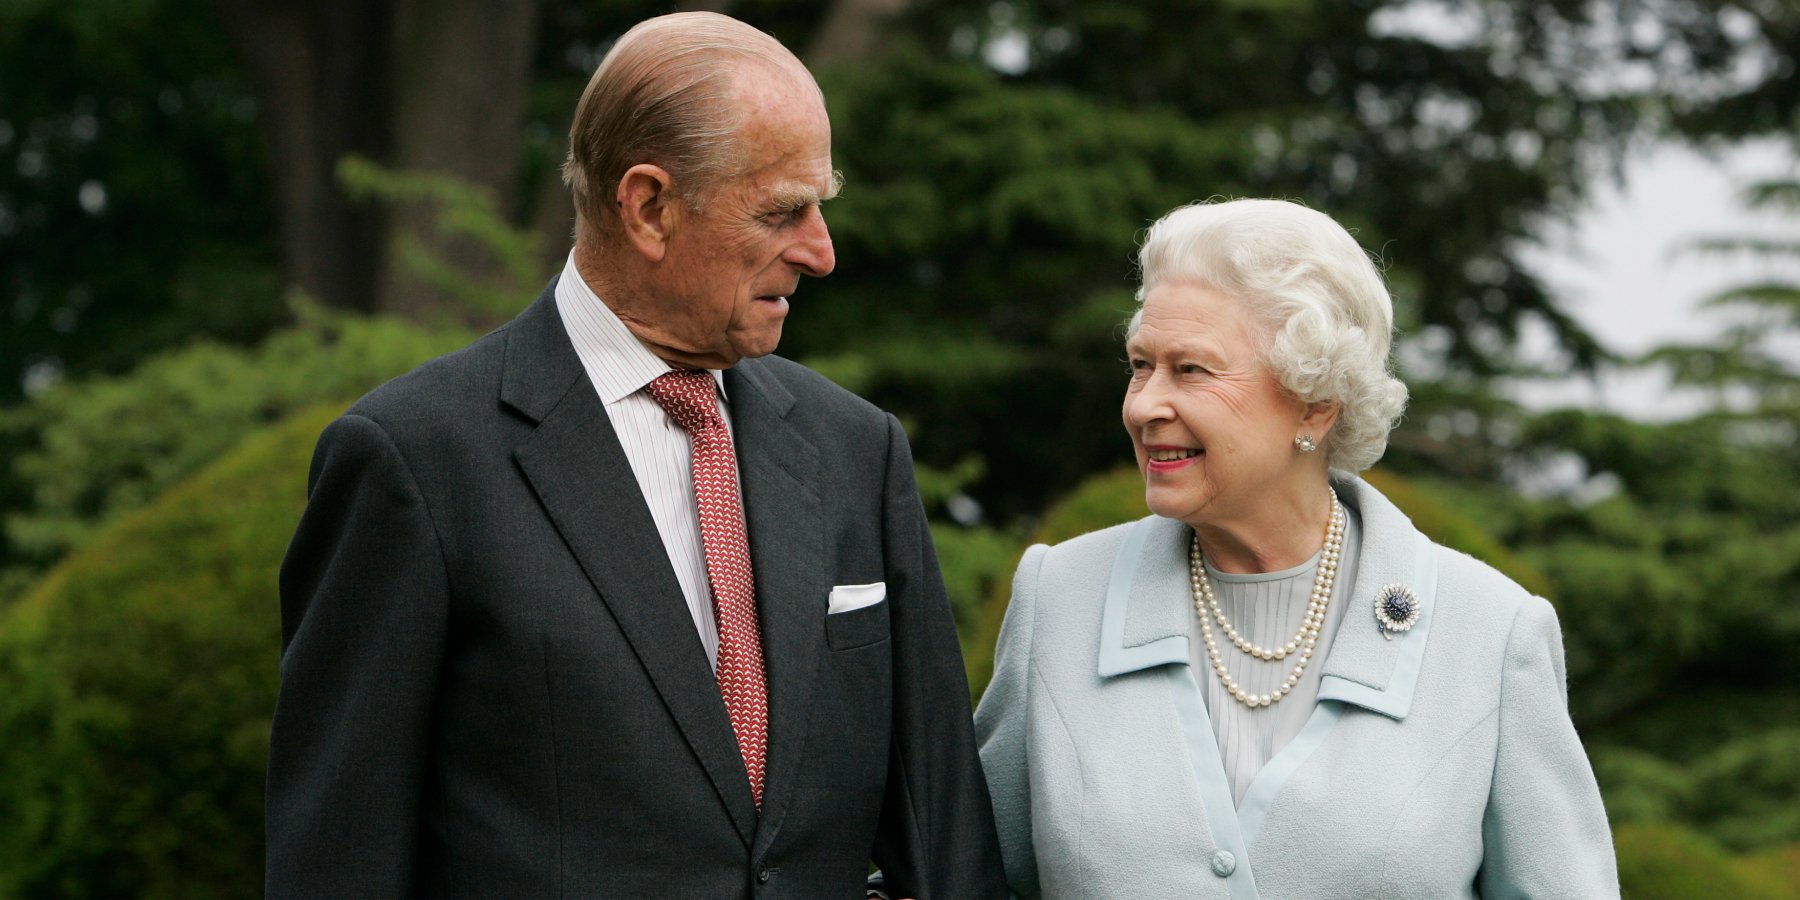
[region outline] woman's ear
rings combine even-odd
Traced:
[[[630,168],[621,178],[617,186],[616,199],[623,234],[629,244],[651,262],[660,262],[667,252],[679,212],[672,189],[672,178],[666,170],[652,164],[639,164]]]
[[[1298,437],[1302,435],[1311,435],[1318,444],[1323,445],[1326,437],[1335,423],[1341,407],[1337,401],[1321,401],[1309,404],[1301,421]]]

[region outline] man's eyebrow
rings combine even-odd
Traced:
[[[773,208],[781,210],[790,210],[799,209],[821,202],[818,192],[813,187],[802,185],[788,185],[772,189],[770,195],[770,203]]]
[[[810,205],[821,204],[837,197],[844,182],[842,172],[833,170],[828,191],[822,197],[814,186],[802,184],[790,184],[772,188],[770,198],[773,207],[780,209],[799,209]]]

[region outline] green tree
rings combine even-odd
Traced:
[[[1559,466],[1576,474],[1563,491],[1524,497],[1497,479],[1446,486],[1508,546],[1546,574],[1562,617],[1568,649],[1571,708],[1588,744],[1615,823],[1680,823],[1733,850],[1761,850],[1800,840],[1800,772],[1791,761],[1800,757],[1800,663],[1785,649],[1800,639],[1800,619],[1793,602],[1800,589],[1800,366],[1789,349],[1800,336],[1800,284],[1769,280],[1721,292],[1708,307],[1737,316],[1718,338],[1659,348],[1629,363],[1668,373],[1676,386],[1713,398],[1705,411],[1675,421],[1645,422],[1589,411],[1514,412],[1494,432],[1509,434],[1499,451],[1517,471]],[[1791,257],[1800,241],[1728,238],[1705,241],[1707,249]],[[1795,212],[1800,189],[1787,181],[1753,187],[1751,205]]]
[[[130,515],[117,519],[55,570],[25,600],[0,612],[0,780],[0,895],[42,897],[127,896],[167,897],[252,896],[261,893],[262,781],[276,687],[279,634],[273,594],[277,566],[305,499],[304,484],[312,440],[337,410],[327,405],[254,436],[209,467]]]

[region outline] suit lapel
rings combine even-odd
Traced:
[[[551,289],[509,328],[501,400],[538,424],[536,430],[515,451],[516,462],[643,665],[662,700],[713,783],[746,846],[755,832],[756,814],[740,753],[711,668],[655,525],[609,419],[568,340]]]
[[[770,701],[768,770],[758,843],[765,846],[778,830],[792,792],[806,736],[812,688],[825,641],[824,620],[830,583],[826,572],[822,502],[817,490],[818,451],[785,418],[795,403],[792,395],[758,360],[744,360],[726,373],[757,596]]]

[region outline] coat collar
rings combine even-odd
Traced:
[[[1356,582],[1347,598],[1351,602],[1323,666],[1318,699],[1348,702],[1399,720],[1409,713],[1435,609],[1436,559],[1434,546],[1398,508],[1360,478],[1333,479],[1342,502],[1360,515],[1363,535]],[[1160,665],[1188,665],[1192,614],[1187,557],[1190,529],[1178,521],[1152,515],[1130,526],[1112,570],[1102,614],[1098,674],[1107,678]],[[1392,582],[1409,585],[1423,605],[1417,625],[1391,641],[1383,635],[1372,612],[1377,592]]]

